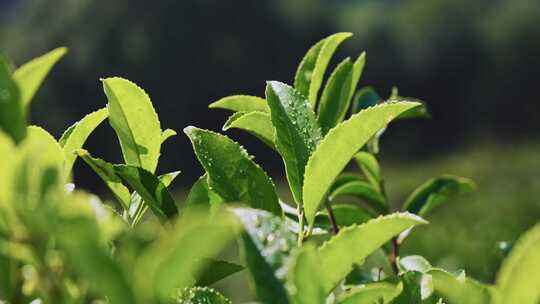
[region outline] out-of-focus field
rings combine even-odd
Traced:
[[[394,202],[402,202],[414,187],[429,178],[444,173],[454,174],[472,178],[477,184],[477,191],[451,200],[427,217],[431,224],[416,229],[405,243],[402,250],[407,254],[421,254],[427,257],[436,265],[451,269],[465,269],[468,274],[487,283],[493,281],[503,255],[498,248],[498,241],[514,241],[526,230],[540,220],[540,144],[485,145],[452,154],[440,159],[425,160],[403,164],[382,163],[388,186],[388,191]]]

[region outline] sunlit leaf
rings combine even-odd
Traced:
[[[425,273],[432,269],[432,267],[430,263],[424,257],[417,255],[409,255],[411,256],[406,256],[399,259],[399,267],[404,271],[414,271],[418,272]]]
[[[397,118],[399,119],[407,119],[426,118],[430,118],[430,115],[426,105],[423,101],[416,98],[406,97],[400,96],[396,94],[398,93],[393,91],[393,93],[388,100],[390,102],[402,101],[404,100],[417,102],[421,104],[421,106],[414,108],[403,113]],[[398,91],[397,90],[394,86],[395,91]]]
[[[244,203],[251,207],[266,210],[278,215],[282,214],[273,182],[263,170],[257,165],[240,145],[229,138],[223,135],[214,132],[193,127],[188,127],[183,130],[191,141],[196,155],[200,162],[207,172],[208,179],[208,183],[211,189],[217,193],[227,202],[235,202]]]
[[[52,135],[42,128],[37,126],[28,126],[27,129],[27,137],[22,145],[27,145],[34,146],[36,153],[32,156],[35,158],[40,158],[44,162],[52,164],[59,168],[63,167],[65,162],[65,158],[62,149],[56,140]]]
[[[323,81],[324,75],[331,58],[339,45],[346,39],[353,35],[350,33],[337,33],[322,40],[315,44],[307,53],[297,69],[294,82],[294,86],[298,92],[307,98],[314,109],[317,102],[318,93]]]
[[[227,120],[223,127],[223,131],[229,130],[234,128],[244,130],[258,138],[264,143],[276,151],[275,143],[275,131],[269,113],[254,111],[252,112],[236,112]]]
[[[361,207],[349,204],[332,204],[332,209],[334,216],[336,220],[336,224],[340,227],[344,227],[353,225],[358,224],[362,224],[372,219],[373,215]],[[321,211],[316,217],[315,222],[315,226],[328,230],[332,228],[326,211]]]
[[[403,209],[421,216],[424,216],[432,210],[449,199],[452,196],[470,192],[474,190],[476,186],[472,180],[466,178],[448,175],[445,175],[440,177],[431,179],[420,186],[409,196],[404,205]]]
[[[83,147],[84,144],[89,136],[94,130],[108,115],[108,110],[104,108],[87,115],[79,121],[72,125],[64,132],[59,141],[64,153],[66,160],[65,170],[66,174],[70,173],[77,157],[75,151]]]
[[[398,234],[417,225],[427,223],[418,216],[406,213],[397,213],[371,220],[359,226],[354,225],[341,229],[339,233],[321,246],[319,250],[320,259],[324,262],[320,264],[320,275],[322,278],[324,289],[326,293],[330,292],[341,280],[343,280],[352,269],[354,264],[362,264],[365,258]]]
[[[388,209],[384,196],[375,189],[370,183],[360,180],[356,180],[345,183],[333,190],[329,197],[329,201],[334,201],[337,197],[344,196],[350,196],[358,198],[362,200],[375,210],[380,213],[385,213]]]
[[[407,110],[418,106],[419,103],[409,102],[383,104],[369,108],[354,115],[330,131],[317,147],[309,159],[305,171],[303,190],[303,197],[305,213],[308,223],[312,223],[315,215],[323,201],[333,182],[361,147],[378,131],[386,125],[401,113]]]
[[[350,74],[351,82],[350,91],[349,95],[347,99],[349,100],[344,110],[347,111],[351,102],[351,100],[354,95],[356,91],[359,80],[363,72],[366,60],[366,53],[362,52],[358,57],[354,63],[351,75]],[[344,116],[345,114],[346,113],[341,114]]]
[[[379,191],[381,191],[380,187],[381,179],[382,179],[379,164],[375,156],[368,152],[360,151],[354,157],[354,159],[366,177],[373,187]]]
[[[177,135],[177,132],[171,129],[167,129],[162,132],[162,138],[161,142],[162,144],[168,139],[173,136]]]
[[[172,172],[171,172],[161,175],[158,177],[161,182],[167,187],[171,186],[170,185],[177,177],[181,172],[182,171],[174,171]]]
[[[2,165],[2,169],[3,173],[7,178],[0,183],[2,186],[0,198],[14,207],[24,206],[30,209],[36,208],[49,194],[53,192],[58,193],[62,189],[65,182],[65,176],[63,175],[64,157],[63,153],[55,138],[42,128],[35,126],[29,126],[27,129],[27,136],[17,147],[13,147],[11,154],[3,156],[2,161],[8,162]]]
[[[312,244],[308,243],[299,250],[294,259],[294,261],[289,272],[288,280],[291,296],[294,300],[293,303],[298,304],[325,304],[326,295],[325,294],[317,270],[320,263],[325,261],[320,261],[315,246]]]
[[[286,171],[287,179],[297,205],[302,203],[302,189],[305,167],[312,152],[316,147],[321,138],[321,131],[316,120],[316,117],[307,100],[294,89],[288,85],[278,82],[268,82],[266,90],[266,96],[270,110],[272,122],[275,128],[275,144],[284,161]]]
[[[254,96],[242,95],[235,95],[223,98],[209,105],[209,108],[217,108],[229,110],[236,112],[249,112],[253,111],[264,112],[269,112],[269,110],[265,100],[262,98]]]
[[[348,172],[344,172],[339,175],[334,181],[334,182],[331,187],[330,192],[332,192],[339,187],[349,182],[355,181],[359,181],[364,180],[360,175],[353,173]]]
[[[452,304],[459,304],[463,303],[472,304],[488,304],[492,303],[491,298],[491,293],[488,287],[464,276],[465,275],[456,276],[440,269],[433,269],[427,272],[432,278],[433,286],[435,293],[442,297],[445,301],[445,303]],[[506,303],[528,303],[526,302],[503,302]],[[532,304],[537,302],[529,302]]]
[[[135,84],[122,78],[115,77],[103,79],[103,87],[108,100],[109,121],[116,133],[120,143],[126,164],[131,165],[138,166],[151,172],[155,171],[160,153],[160,148],[162,141],[162,133],[158,117],[146,92]]]
[[[540,244],[540,224],[537,224],[523,235],[516,244],[508,257],[503,263],[497,276],[496,285],[500,292],[500,297],[496,303],[499,304],[507,303],[536,304],[540,299],[540,288],[538,288],[538,283],[540,279]]]
[[[102,179],[115,196],[125,209],[129,208],[130,202],[131,201],[130,196],[131,196],[129,190],[124,186],[120,177],[115,173],[114,165],[107,162],[101,159],[92,157],[89,152],[83,149],[79,149],[75,151],[79,157]]]
[[[391,284],[387,283],[371,283],[373,284],[366,285],[362,287],[358,287],[346,292],[339,297],[336,303],[339,304],[365,304],[386,303],[390,300],[396,297],[400,290],[395,286]]]
[[[327,133],[329,129],[333,128],[345,114],[348,107],[349,102],[348,98],[351,90],[351,79],[350,77],[353,65],[349,58],[345,58],[335,69],[328,80],[324,89],[318,105],[318,121],[321,127],[323,135]]]
[[[340,64],[334,71],[330,77],[323,91],[318,110],[318,120],[322,130],[323,134],[325,134],[344,119],[351,102],[351,98],[356,90],[356,86],[362,73],[365,62],[365,53],[362,53],[354,64],[347,59]]]
[[[54,65],[67,53],[67,49],[63,47],[53,50],[24,64],[13,73],[13,77],[20,89],[21,95],[21,102],[24,108],[28,111],[28,106],[37,91],[47,75]]]

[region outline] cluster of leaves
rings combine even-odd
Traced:
[[[427,116],[426,107],[417,100],[399,96],[396,89],[385,101],[369,86],[356,91],[365,62],[365,53],[352,62],[348,57],[337,65],[322,88],[327,68],[335,50],[351,34],[339,33],[321,40],[308,51],[299,66],[292,86],[276,81],[267,82],[265,98],[242,95],[226,97],[209,106],[234,111],[222,130],[234,128],[249,131],[281,156],[294,202],[284,202],[278,196],[272,180],[243,147],[225,135],[194,127],[184,129],[205,172],[193,185],[187,197],[179,204],[167,188],[180,172],[156,175],[161,146],[176,131],[162,128],[149,96],[134,83],[117,77],[101,80],[108,104],[69,127],[58,140],[41,128],[27,124],[29,104],[47,74],[67,50],[57,49],[16,69],[6,58],[0,59],[0,301],[7,303],[231,303],[222,294],[211,288],[212,284],[245,269],[249,272],[257,300],[262,303],[338,303],[342,304],[405,303],[513,303],[536,304],[540,298],[540,290],[535,286],[540,268],[540,227],[535,227],[517,243],[502,267],[496,285],[485,285],[465,276],[464,272],[453,273],[434,267],[421,256],[399,256],[399,248],[413,227],[427,223],[422,217],[454,195],[473,191],[474,183],[467,178],[445,175],[429,180],[414,190],[399,210],[392,210],[385,191],[385,181],[377,159],[379,138],[392,120]],[[82,147],[93,130],[107,119],[118,138],[124,164],[114,164],[93,156]],[[80,190],[72,183],[71,172],[76,158],[81,158],[103,181],[113,194],[116,204],[103,203],[98,197]],[[242,265],[218,259],[220,252],[233,240],[239,240]],[[351,161],[358,165],[358,173],[343,172]]]

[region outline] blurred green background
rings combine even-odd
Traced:
[[[224,96],[241,93],[263,96],[266,79],[291,83],[297,64],[310,46],[323,37],[338,31],[349,31],[356,34],[340,48],[336,57],[356,56],[364,49],[367,53],[367,63],[360,86],[373,85],[381,95],[388,96],[393,85],[399,88],[400,95],[416,97],[426,101],[434,119],[402,122],[392,125],[383,138],[381,155],[391,197],[398,204],[420,183],[433,176],[449,173],[473,178],[479,185],[476,193],[453,200],[430,217],[431,225],[416,230],[403,250],[408,253],[426,254],[435,264],[454,269],[463,268],[480,280],[491,282],[502,257],[496,242],[513,241],[540,218],[540,101],[537,94],[540,68],[540,2],[536,0],[318,0],[242,0],[230,1],[208,0],[159,1],[127,0],[36,0],[30,1],[0,0],[0,48],[18,64],[58,46],[69,46],[70,53],[51,74],[33,104],[32,121],[59,136],[66,127],[90,111],[103,107],[106,101],[98,78],[116,75],[131,79],[147,90],[160,116],[163,126],[180,131],[189,124],[219,131],[227,113],[207,109],[208,104]],[[191,185],[202,172],[186,137],[181,134],[165,145],[160,172],[183,170],[182,176],[176,184],[180,190]],[[231,136],[242,142],[276,181],[282,180],[283,165],[277,155],[252,138],[232,131]],[[87,147],[96,155],[112,161],[119,161],[121,155],[113,133],[104,124],[90,140]],[[76,182],[89,190],[100,193],[105,189],[90,170],[78,163],[75,169]]]

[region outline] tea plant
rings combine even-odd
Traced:
[[[273,181],[240,144],[219,133],[190,126],[184,129],[205,172],[192,186],[187,197],[179,200],[167,189],[179,172],[157,175],[161,146],[176,131],[162,128],[149,96],[136,84],[118,77],[101,79],[108,104],[69,127],[58,140],[40,127],[28,125],[28,107],[47,74],[67,50],[59,48],[16,69],[4,56],[0,60],[0,303],[231,303],[226,297],[212,288],[213,284],[245,269],[249,272],[257,301],[264,303],[348,304],[400,303],[512,303],[535,304],[539,302],[540,230],[538,225],[527,232],[511,251],[502,266],[495,285],[484,284],[466,276],[464,271],[450,272],[433,266],[421,255],[401,256],[399,249],[415,226],[427,224],[423,217],[455,195],[472,191],[476,185],[467,178],[445,175],[430,179],[413,191],[403,203],[390,202],[385,189],[386,182],[378,161],[379,140],[391,121],[428,116],[426,108],[419,100],[399,96],[396,88],[385,101],[370,86],[356,90],[366,59],[364,52],[355,61],[348,58],[340,62],[324,83],[325,74],[335,49],[352,34],[339,32],[316,43],[307,53],[297,69],[293,87],[278,81],[267,81],[265,98],[243,95],[229,96],[211,104],[210,108],[226,109],[234,112],[224,124],[223,131],[233,128],[248,131],[281,156],[293,201],[285,202],[277,194]],[[114,164],[91,155],[84,147],[87,137],[106,119],[117,136],[124,164]],[[73,182],[71,172],[76,159],[80,158],[101,178],[117,203],[104,203],[96,196],[80,190]],[[241,264],[220,260],[220,252],[233,240],[239,240]],[[358,166],[357,172],[345,171],[352,161]]]

